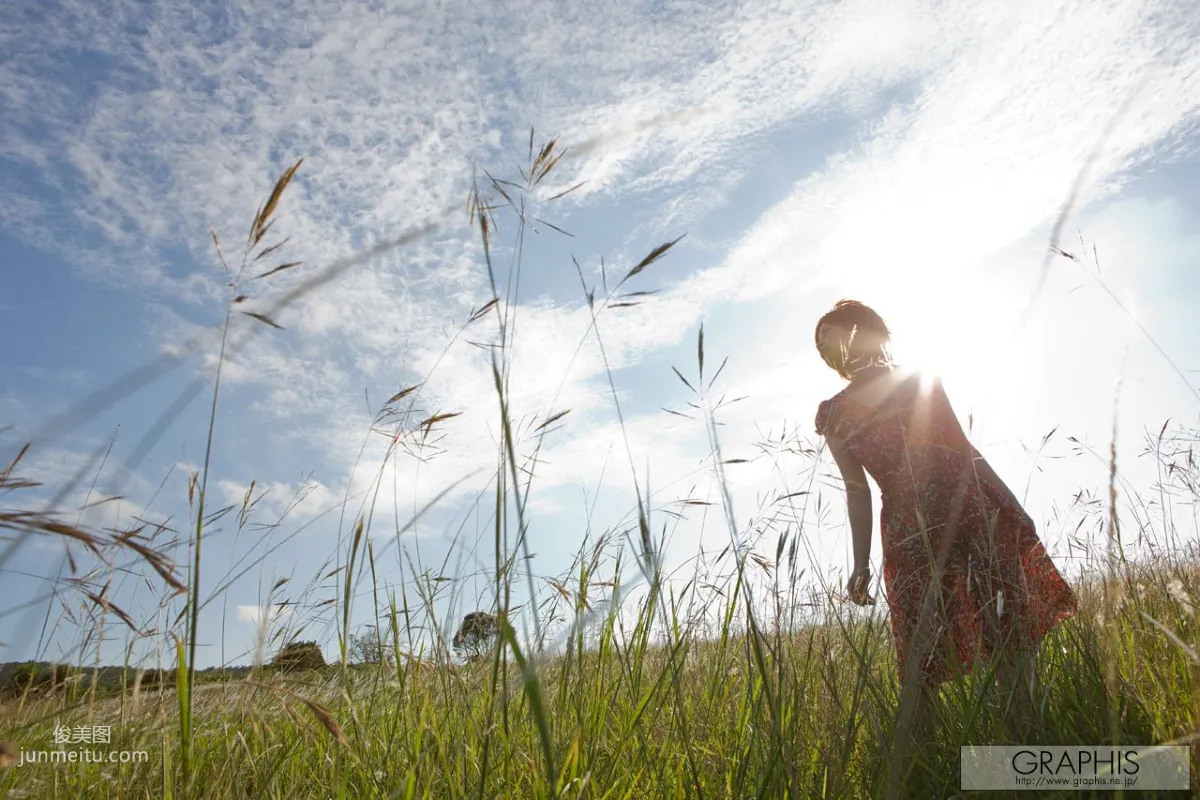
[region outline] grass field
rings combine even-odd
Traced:
[[[287,673],[259,666],[226,676],[196,670],[198,609],[219,598],[200,596],[204,533],[212,524],[209,465],[219,413],[220,372],[213,384],[206,463],[189,482],[190,526],[183,560],[157,546],[154,531],[106,532],[68,524],[52,513],[0,508],[12,548],[33,536],[64,537],[102,557],[124,552],[140,559],[157,579],[174,623],[160,633],[169,673],[150,683],[133,667],[68,681],[54,689],[11,693],[0,702],[1,797],[265,797],[863,797],[882,796],[898,693],[890,634],[882,606],[865,617],[828,596],[793,593],[797,528],[780,527],[769,546],[751,552],[731,519],[732,546],[717,563],[732,577],[721,584],[664,579],[649,506],[639,501],[635,525],[582,547],[570,575],[534,592],[542,626],[568,625],[558,648],[540,653],[509,612],[514,584],[533,581],[515,567],[527,553],[527,493],[535,481],[518,461],[557,420],[553,417],[521,438],[507,414],[508,372],[502,347],[492,373],[503,440],[497,457],[494,592],[499,644],[484,658],[464,664],[431,630],[446,628],[433,606],[434,587],[402,592],[376,579],[369,513],[361,516],[335,558],[340,594],[312,611],[339,617],[338,664]],[[1115,551],[1091,553],[1088,576],[1077,583],[1081,613],[1049,634],[1039,653],[1044,744],[1189,744],[1198,765],[1193,737],[1200,731],[1200,559],[1193,545],[1200,472],[1192,456],[1195,432],[1165,429],[1148,443],[1163,467],[1163,486],[1142,487],[1150,502],[1118,484],[1089,488],[1068,504],[1086,524],[1114,533],[1118,506],[1145,510],[1142,535],[1158,544],[1157,555],[1134,561]],[[999,700],[978,673],[943,689],[937,740],[910,768],[910,797],[959,797],[959,746],[1001,742]],[[495,324],[501,342],[517,314],[492,272],[493,213],[511,212],[523,231],[522,196],[553,170],[554,143],[530,152],[522,186],[488,182],[495,207],[477,193],[473,207],[496,297],[473,315],[469,325]],[[112,737],[101,749],[144,754],[127,763],[16,764],[32,751],[55,750],[55,730],[103,725]],[[350,664],[350,599],[371,597],[384,624],[384,664]],[[254,220],[244,262],[226,266],[233,277],[225,330],[245,304],[240,276],[270,244],[272,214],[294,170],[286,174]],[[602,343],[600,321],[611,306],[637,298],[625,285],[671,251],[669,242],[654,249],[610,289],[585,288],[596,322],[590,334]],[[392,397],[380,417],[404,436],[422,436],[450,419],[407,420],[417,389]],[[700,383],[696,398],[711,438],[713,471],[723,477],[716,406],[705,394],[703,333],[697,343]],[[5,502],[35,488],[20,481],[20,462],[0,475]],[[84,583],[78,589],[106,619],[123,615]],[[224,509],[242,525],[254,512],[249,494],[241,509]],[[263,271],[267,279],[292,268],[286,261]],[[270,311],[259,310],[258,319],[271,327]],[[223,331],[219,359],[231,344]],[[1169,520],[1190,520],[1190,533]],[[317,291],[324,277],[303,284]],[[89,750],[78,741],[61,749]]]

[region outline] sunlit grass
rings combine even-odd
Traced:
[[[593,648],[560,656],[539,668],[539,680],[558,773],[552,780],[545,771],[540,734],[523,695],[521,674],[509,664],[502,671],[510,702],[500,709],[487,661],[467,666],[368,668],[202,684],[194,692],[193,762],[208,796],[219,786],[218,796],[323,796],[344,783],[349,796],[538,796],[558,793],[569,796],[774,796],[796,790],[803,796],[877,796],[895,704],[890,642],[883,625],[862,623],[842,632],[837,625],[795,633],[770,643],[766,680],[749,653],[745,636],[689,631],[663,647],[641,642],[621,648],[607,628]],[[1161,564],[1131,570],[1132,598],[1118,613],[1117,692],[1107,692],[1101,653],[1106,652],[1098,588],[1084,587],[1081,616],[1051,633],[1040,654],[1046,724],[1040,743],[1108,742],[1108,707],[1118,708],[1123,742],[1146,743],[1185,739],[1197,730],[1197,665],[1183,647],[1161,634],[1161,624],[1192,646],[1200,642],[1195,608],[1176,596],[1200,594],[1200,568]],[[33,766],[9,770],[0,787],[47,797],[54,782],[66,796],[110,796],[161,797],[165,779],[160,753],[179,750],[178,707],[157,690],[148,696],[109,698],[74,706],[69,696],[30,703],[3,723],[3,737],[27,749],[50,748],[54,725],[112,725],[114,749],[148,751],[154,763],[142,765]],[[979,701],[979,687],[968,681],[943,693],[937,749],[915,779],[932,796],[952,794],[958,783],[958,745],[994,742],[999,719],[995,707]],[[772,723],[765,694],[768,685],[777,697],[779,720]],[[488,773],[481,772],[484,747],[492,751]]]

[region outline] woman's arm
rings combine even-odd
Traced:
[[[873,523],[873,512],[871,494],[865,470],[841,440],[832,437],[826,439],[830,450],[841,473],[846,489],[848,518],[851,530],[854,565],[850,589],[851,599],[862,604],[868,604],[874,601],[866,593],[866,580],[855,581],[855,576],[869,575],[869,563]],[[855,589],[861,585],[861,593]]]

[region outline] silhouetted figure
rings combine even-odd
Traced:
[[[890,611],[902,687],[894,764],[903,767],[907,747],[923,744],[932,733],[930,702],[938,684],[973,670],[978,663],[996,659],[1001,686],[1012,693],[1011,724],[1025,736],[1036,723],[1033,658],[1048,629],[1077,613],[1076,596],[1053,564],[1020,502],[969,442],[938,378],[898,369],[889,352],[890,332],[878,314],[860,302],[843,300],[819,320],[815,334],[817,347],[826,363],[849,382],[841,392],[820,404],[816,417],[816,432],[824,437],[845,482],[855,564],[847,586],[850,601],[864,606],[875,602],[868,592],[873,510],[867,474],[878,484],[882,501],[880,513],[884,584]]]

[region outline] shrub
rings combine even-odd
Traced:
[[[491,652],[497,641],[499,632],[496,617],[486,612],[476,611],[465,616],[453,641],[453,648],[469,662],[480,660]]]
[[[275,656],[271,665],[278,670],[287,672],[319,669],[325,667],[326,663],[319,645],[315,642],[292,642],[283,646]]]

